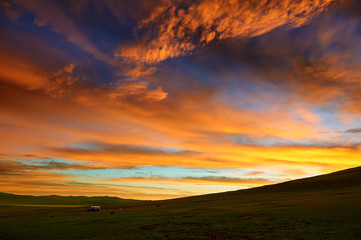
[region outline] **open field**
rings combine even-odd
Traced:
[[[117,202],[104,202],[102,212],[86,212],[87,207],[69,207],[65,208],[48,206],[0,206],[0,233],[1,239],[114,239],[278,239],[361,239],[361,167],[351,169],[331,174],[252,189],[178,199],[161,201]],[[1,204],[7,204],[1,199]],[[45,202],[39,200],[41,205]]]

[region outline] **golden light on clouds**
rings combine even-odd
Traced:
[[[167,59],[189,54],[197,45],[204,43],[208,43],[214,40],[220,40],[230,38],[242,38],[258,36],[284,25],[288,28],[294,28],[299,27],[305,24],[313,17],[325,10],[333,0],[322,0],[312,1],[308,0],[294,1],[265,1],[245,1],[223,0],[205,0],[192,3],[185,8],[179,8],[177,1],[162,1],[155,9],[148,18],[141,20],[140,29],[154,25],[150,27],[153,34],[138,43],[128,45],[120,45],[114,56],[123,58],[125,61],[145,63],[155,63],[163,61]]]
[[[233,190],[275,183],[352,167],[360,165],[361,75],[360,67],[361,35],[359,31],[361,23],[357,10],[359,6],[357,1],[308,0],[288,1],[247,1],[225,0],[179,1],[138,1],[121,3],[112,0],[96,3],[87,0],[77,5],[56,1],[8,1],[0,4],[1,29],[0,52],[0,179],[4,192],[40,195],[111,195],[128,198],[159,199]]]

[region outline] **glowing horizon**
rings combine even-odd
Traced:
[[[331,172],[361,165],[361,19],[358,13],[361,6],[356,0],[246,1],[221,0],[181,1],[176,0],[96,1],[29,1],[7,0],[0,3],[1,32],[0,47],[0,169],[1,192],[37,195],[105,195],[137,199],[165,199],[248,188]]]

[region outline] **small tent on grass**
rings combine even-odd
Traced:
[[[100,211],[100,206],[89,206],[91,207],[87,210],[89,211],[93,211],[91,212],[96,211]]]

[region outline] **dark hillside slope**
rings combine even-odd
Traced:
[[[269,201],[276,198],[278,200],[282,198],[289,200],[292,200],[292,196],[296,198],[301,196],[306,197],[312,194],[313,198],[309,200],[320,200],[320,198],[316,198],[317,194],[323,197],[328,197],[332,195],[353,195],[357,200],[361,195],[361,167],[357,167],[353,168],[327,174],[295,180],[282,183],[248,189],[226,192],[175,199],[167,200],[162,203],[175,203],[179,204],[182,202],[200,202],[212,204],[212,203],[216,204],[222,202],[226,204],[227,200],[231,200],[233,201],[238,200],[244,203],[248,198],[251,201],[260,200]],[[233,204],[237,204],[237,202],[233,202]]]
[[[278,184],[251,189],[255,192],[260,191],[264,192],[267,191],[309,191],[328,190],[335,189],[333,190],[342,189],[357,187],[361,187],[361,167],[357,167],[328,174],[312,177],[290,181]]]

